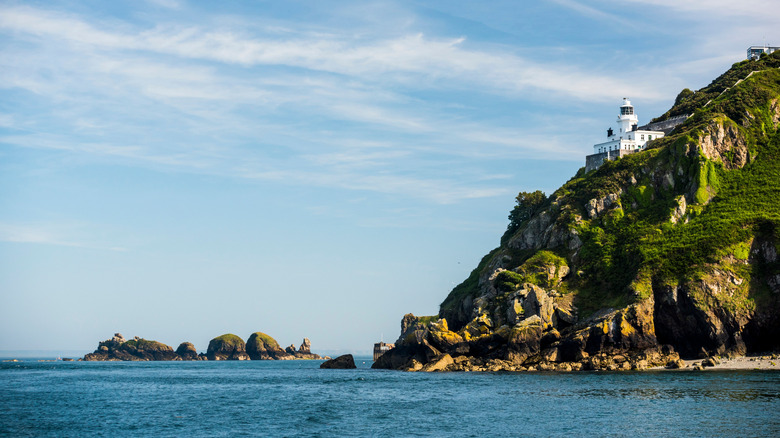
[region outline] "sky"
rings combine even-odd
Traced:
[[[744,57],[749,45],[779,42],[780,9],[773,0],[492,1],[190,1],[184,0],[0,1],[0,350],[91,350],[114,333],[157,340],[174,347],[187,340],[204,352],[211,338],[231,332],[245,339],[256,330],[267,333],[286,346],[310,337],[314,352],[368,352],[374,342],[396,340],[403,314],[433,315],[442,301],[499,242],[518,191],[541,190],[549,194],[575,174],[615,120],[623,97],[630,97],[642,124],[666,111],[682,88],[699,89]]]

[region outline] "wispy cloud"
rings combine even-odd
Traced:
[[[103,245],[99,243],[88,242],[72,235],[75,231],[73,226],[56,225],[46,224],[13,224],[0,222],[0,241],[5,242],[48,245],[72,247],[88,249],[116,251],[127,251],[123,247]]]
[[[409,80],[404,75],[420,75],[429,79],[451,78],[461,80],[501,92],[519,92],[536,89],[555,92],[582,99],[601,98],[597,90],[605,85],[634,91],[634,95],[648,94],[648,98],[657,98],[651,90],[641,90],[618,75],[598,76],[571,66],[538,64],[509,52],[494,52],[465,47],[465,38],[447,39],[429,38],[420,33],[385,39],[366,39],[349,35],[318,35],[315,39],[303,34],[285,39],[256,37],[231,30],[161,25],[149,30],[127,29],[122,32],[101,29],[76,17],[25,7],[8,8],[0,13],[0,27],[19,33],[56,38],[105,50],[137,50],[186,58],[247,66],[264,65],[279,65],[359,77],[364,80],[377,76],[398,81]]]
[[[482,45],[463,37],[443,37],[406,29],[389,33],[346,32],[332,27],[218,17],[206,23],[163,21],[149,28],[126,21],[104,22],[91,17],[26,6],[0,7],[0,33],[8,38],[0,64],[0,90],[25,90],[38,98],[36,111],[18,111],[0,119],[3,124],[16,130],[0,138],[7,145],[85,155],[127,164],[289,184],[304,184],[409,196],[443,203],[504,194],[508,189],[491,177],[496,162],[534,158],[569,161],[582,159],[576,132],[549,134],[557,128],[530,120],[481,117],[479,105],[473,108],[452,96],[475,94],[543,105],[546,100],[593,102],[628,95],[646,102],[669,97],[670,90],[654,88],[648,77],[663,74],[647,66],[630,74],[612,69],[600,70],[530,59],[503,45]],[[570,0],[558,0],[596,19],[612,19],[611,15]],[[420,92],[447,94],[446,99],[419,99]],[[676,92],[680,87],[671,79],[667,86]],[[163,2],[172,7],[185,6],[176,2]],[[469,167],[468,175],[455,169]]]
[[[777,7],[777,2],[773,0],[744,0],[739,2],[735,2],[730,0],[690,0],[686,1],[666,0],[629,0],[627,2],[651,5],[681,11],[688,11],[705,12],[709,15],[734,16],[749,16],[755,19],[766,19],[767,15],[774,16],[780,16],[780,11]]]
[[[180,9],[182,6],[182,2],[175,0],[145,0],[149,3],[155,6],[171,9]]]
[[[578,12],[584,16],[598,20],[633,28],[639,25],[636,21],[632,21],[615,14],[609,13],[591,6],[572,0],[549,0],[555,3]],[[613,4],[609,4],[609,6],[613,6]]]

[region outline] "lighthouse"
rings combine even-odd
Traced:
[[[586,157],[586,167],[587,171],[597,168],[606,160],[614,160],[626,155],[643,150],[649,141],[660,138],[666,135],[664,131],[652,129],[655,124],[638,127],[638,117],[629,98],[625,97],[619,109],[616,128],[607,128],[607,141],[593,145],[594,153]]]
[[[623,103],[620,107],[620,113],[617,120],[619,128],[618,134],[622,137],[627,137],[627,133],[634,131],[638,125],[638,117],[634,112],[634,108],[631,104],[629,98],[623,98]]]

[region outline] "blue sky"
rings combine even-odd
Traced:
[[[309,336],[315,350],[367,352],[378,339],[395,340],[404,313],[435,314],[442,300],[498,242],[518,190],[552,192],[575,173],[615,119],[622,97],[630,97],[642,123],[666,111],[681,88],[699,89],[744,56],[749,45],[776,41],[780,9],[770,0],[678,2],[669,0],[494,2],[448,1],[116,1],[0,1],[0,350],[91,349],[117,331],[175,345],[188,340],[204,351],[210,338],[230,331],[244,337],[263,330],[287,346]]]

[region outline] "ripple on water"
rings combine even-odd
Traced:
[[[584,435],[647,436],[721,435],[728,436],[780,436],[780,421],[774,413],[780,412],[780,373],[764,372],[696,373],[483,373],[401,373],[360,368],[355,370],[319,370],[319,362],[196,362],[114,363],[45,363],[23,362],[0,364],[0,435],[21,436],[236,436],[249,435],[282,436],[580,436]]]

